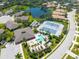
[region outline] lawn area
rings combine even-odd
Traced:
[[[3,10],[4,13],[11,9],[15,10],[14,11],[14,13],[20,10],[25,10],[29,8],[28,6],[20,5],[15,5],[8,8],[4,9]]]
[[[72,52],[78,55],[79,55],[79,45],[74,45],[74,49],[73,47]],[[77,42],[79,43],[79,36],[77,36],[76,41]]]
[[[6,48],[5,45],[0,45],[0,49],[5,48]]]
[[[77,31],[79,31],[79,28],[77,28]]]
[[[69,56],[65,59],[76,59],[72,57],[68,55]]]
[[[77,37],[76,41],[79,42],[79,37]]]
[[[74,45],[74,49],[73,47],[72,52],[78,55],[79,55],[79,45]]]
[[[29,8],[28,6],[20,5],[15,5],[17,6],[13,9],[16,10],[25,10]],[[13,7],[12,6],[12,8],[13,8]]]
[[[8,11],[9,9],[13,9],[14,10],[15,9],[17,5],[13,5],[15,6],[12,6],[8,8],[3,9],[3,11],[4,13]]]
[[[49,47],[52,49],[54,49],[57,45],[57,43],[55,43]]]
[[[29,55],[26,49],[23,45],[22,43],[22,45],[24,56],[25,59],[29,59]]]

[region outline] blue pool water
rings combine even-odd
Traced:
[[[44,37],[41,33],[40,35],[36,35],[36,38],[37,42],[41,42],[44,41]]]

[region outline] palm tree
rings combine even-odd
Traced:
[[[22,59],[22,55],[19,53],[18,52],[16,56],[15,54],[15,58],[18,59]]]

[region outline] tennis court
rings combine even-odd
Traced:
[[[63,29],[64,25],[61,24],[56,22],[50,21],[46,21],[38,27],[38,31],[43,32],[45,32],[46,34],[46,32],[57,36],[61,35],[61,33]]]

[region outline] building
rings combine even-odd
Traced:
[[[27,21],[29,17],[27,16],[22,16],[18,17],[15,17],[15,21]]]
[[[9,30],[13,30],[19,27],[19,26],[16,22],[12,21],[7,21],[9,22],[5,23],[6,28],[11,29]]]
[[[55,12],[52,13],[55,15],[64,16],[65,14],[65,13],[55,11]]]
[[[23,41],[27,41],[32,39],[35,38],[34,33],[33,33],[31,28],[29,27],[25,28],[23,28],[15,30],[14,32],[15,44],[18,44],[22,42]]]
[[[53,15],[52,16],[53,18],[58,19],[64,19],[62,20],[66,19],[65,16]]]
[[[33,21],[30,26],[33,27],[37,27],[41,24],[39,22],[35,21]]]
[[[22,16],[24,13],[24,11],[19,11],[21,12],[17,12],[16,14],[14,14],[15,17]]]
[[[35,34],[35,38],[31,40],[27,41],[27,45],[29,46],[30,53],[31,51],[32,53],[35,52],[39,52],[43,50],[48,48],[51,44],[49,45],[50,42],[49,41],[48,36],[44,36],[43,34],[37,33],[39,34]]]
[[[43,3],[43,6],[46,6],[47,8],[56,7],[56,4],[52,2],[46,2],[48,3]]]
[[[63,9],[57,9],[54,11],[58,12],[65,13],[65,10]]]
[[[5,16],[1,16],[0,19],[0,23],[5,23],[9,21],[14,21],[14,19],[12,17],[8,15],[3,15]]]
[[[58,9],[58,8],[52,13],[52,17],[56,19],[66,19],[66,16],[65,18],[66,14],[66,13],[64,9]]]
[[[11,9],[9,10],[4,14],[9,15],[13,13],[13,10]]]

